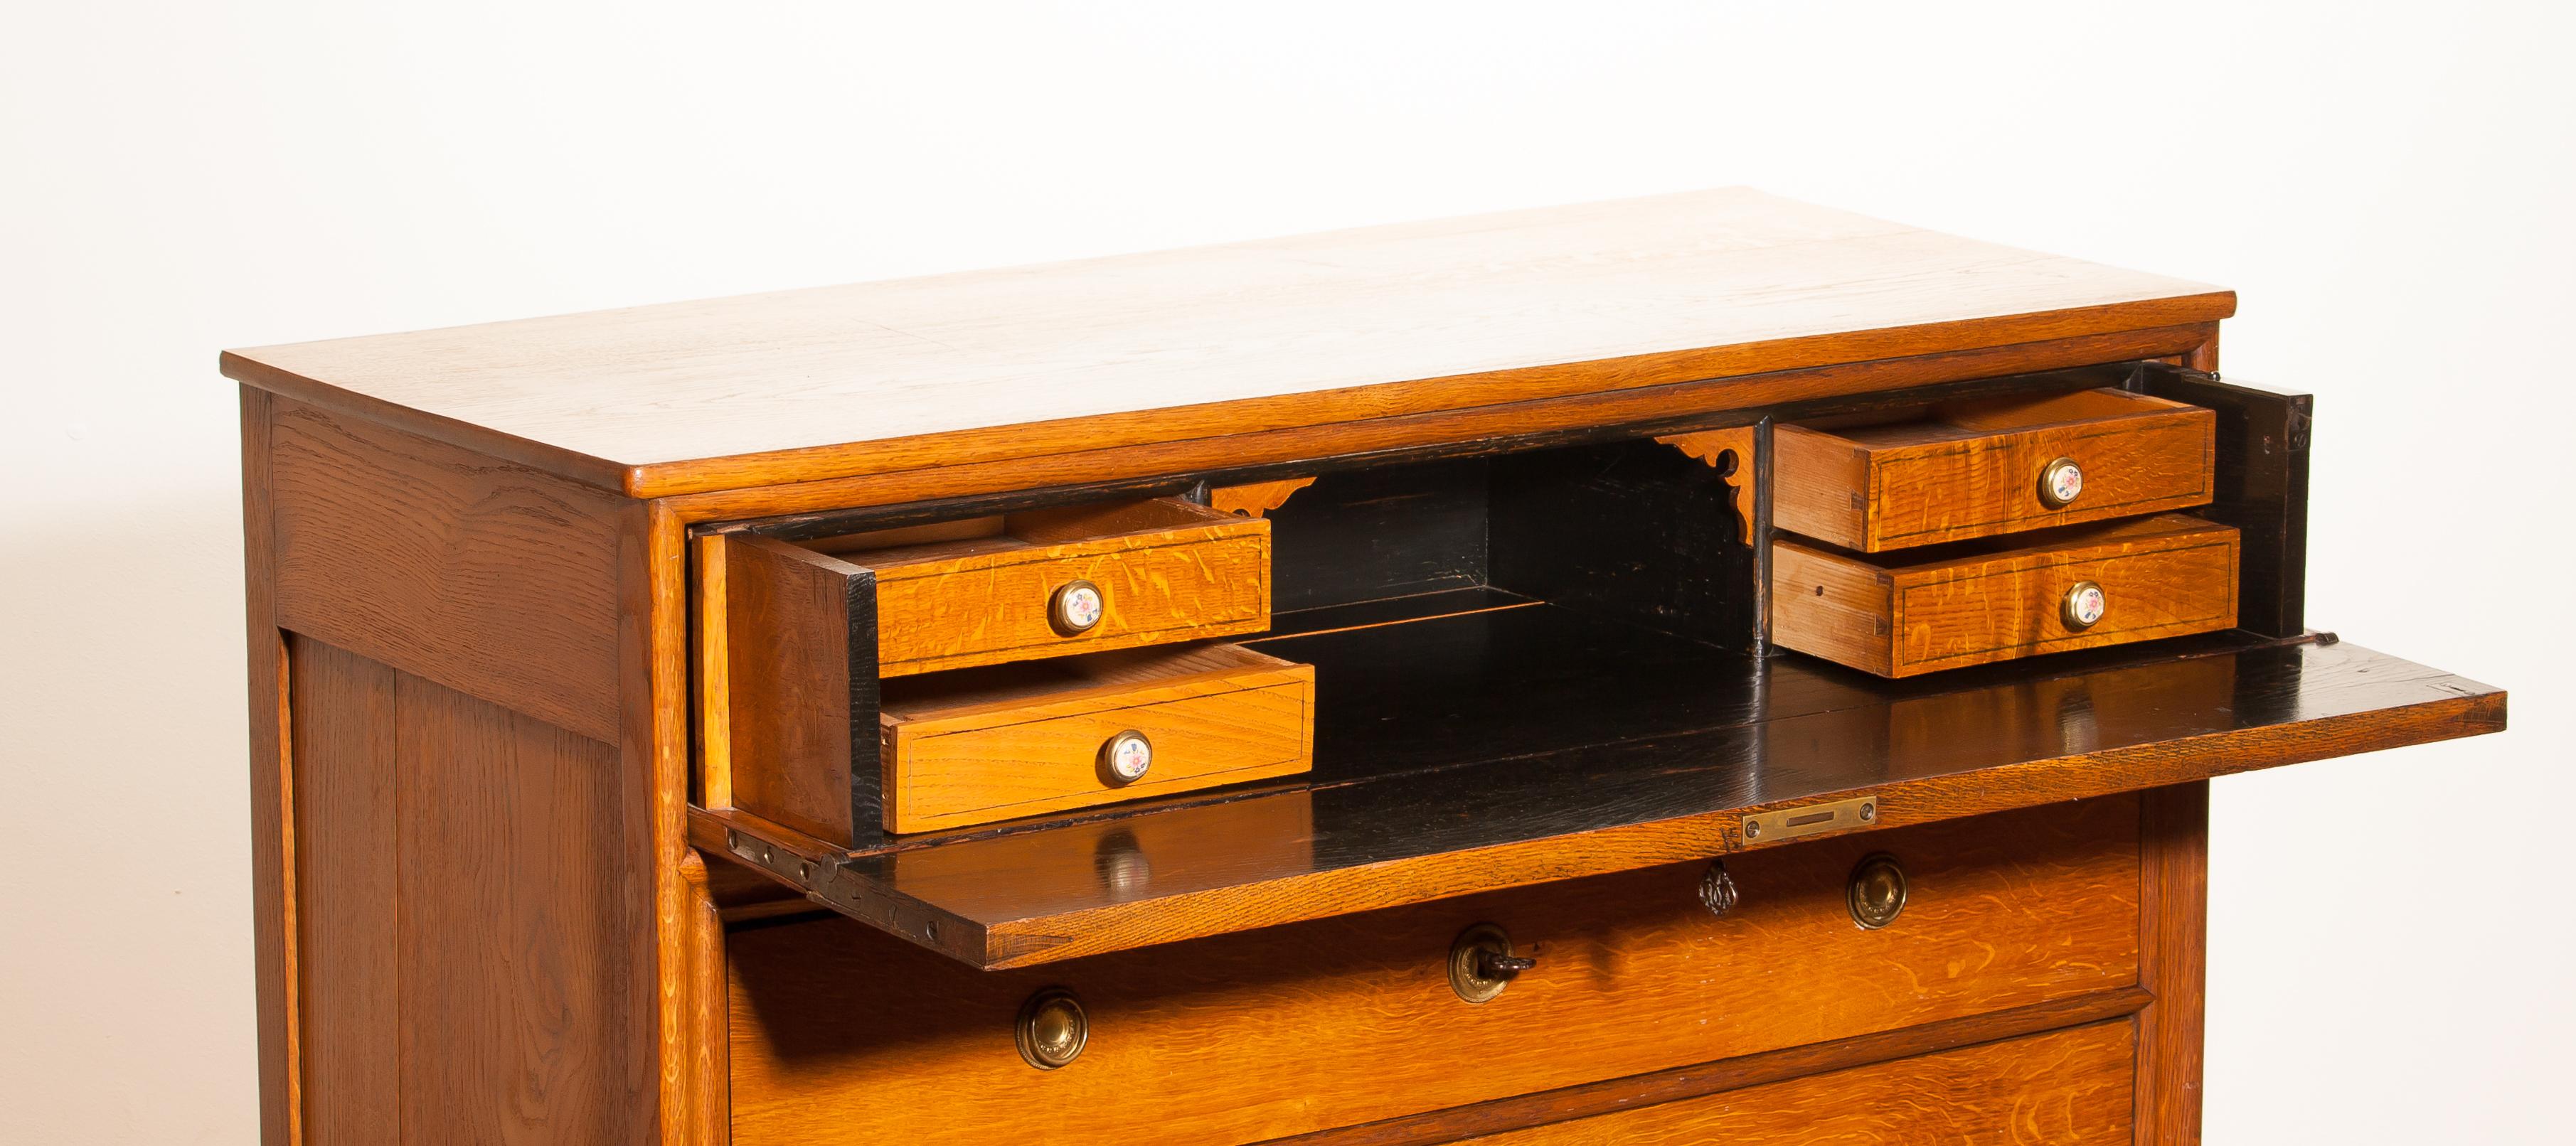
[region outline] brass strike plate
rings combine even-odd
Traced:
[[[1877,820],[1877,804],[1875,796],[1827,803],[1807,805],[1746,816],[1740,822],[1742,838],[1747,844],[1770,843],[1833,831],[1874,825]]]

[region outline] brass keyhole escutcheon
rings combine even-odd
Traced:
[[[1105,617],[1105,592],[1090,580],[1076,579],[1059,586],[1050,596],[1048,612],[1051,627],[1062,636],[1077,636],[1094,629]]]
[[[1864,858],[1852,872],[1847,889],[1847,903],[1852,917],[1861,928],[1874,930],[1885,927],[1894,921],[1907,904],[1908,886],[1905,874],[1893,856],[1880,852]]]
[[[1724,917],[1734,909],[1740,900],[1740,893],[1734,880],[1721,861],[1712,861],[1699,884],[1699,900],[1713,916]]]
[[[1509,936],[1496,924],[1478,924],[1464,931],[1453,944],[1448,961],[1449,979],[1454,992],[1464,1001],[1473,1004],[1485,1003],[1498,996],[1517,975],[1534,967],[1537,960],[1515,955]]]
[[[1080,1056],[1087,1044],[1087,1014],[1071,992],[1058,988],[1049,988],[1031,997],[1020,1010],[1015,1039],[1021,1056],[1032,1066],[1042,1070],[1051,1070],[1067,1065]]]

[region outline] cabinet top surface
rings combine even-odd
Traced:
[[[1978,242],[1734,188],[1402,224],[1178,250],[240,350],[224,355],[227,375],[295,397],[356,408],[442,435],[513,442],[518,456],[650,494],[765,484],[896,465],[947,465],[1030,452],[1132,446],[2081,335],[2213,321],[2233,313],[2234,295],[2206,285]]]

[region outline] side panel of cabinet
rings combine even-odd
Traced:
[[[656,851],[677,837],[676,790],[656,761],[651,698],[672,690],[645,674],[648,566],[641,504],[334,412],[246,392],[244,424],[263,1135],[269,1146],[474,1142],[671,1141],[688,1082],[663,1069],[669,1053],[663,884],[677,877]]]
[[[288,638],[295,819],[301,1115],[308,1143],[435,1143],[469,1141],[643,1141],[651,1135],[652,1011],[649,888],[638,872],[640,822],[628,814],[615,749],[305,637]]]
[[[2269,636],[2293,637],[2303,632],[2307,513],[2313,404],[2310,396],[2224,382],[2214,375],[2149,363],[2138,384],[2146,393],[2213,409],[2217,414],[2214,500],[2199,515],[2238,528],[2242,544],[2239,627]]]

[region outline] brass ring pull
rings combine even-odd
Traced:
[[[1067,1065],[1079,1057],[1087,1045],[1087,1014],[1071,992],[1058,988],[1050,988],[1032,996],[1020,1010],[1014,1039],[1024,1060],[1037,1069],[1052,1070]]]
[[[1864,858],[1852,872],[1847,888],[1847,905],[1854,921],[1863,929],[1874,930],[1888,926],[1901,914],[1908,900],[1908,884],[1905,874],[1893,856],[1878,852]]]

